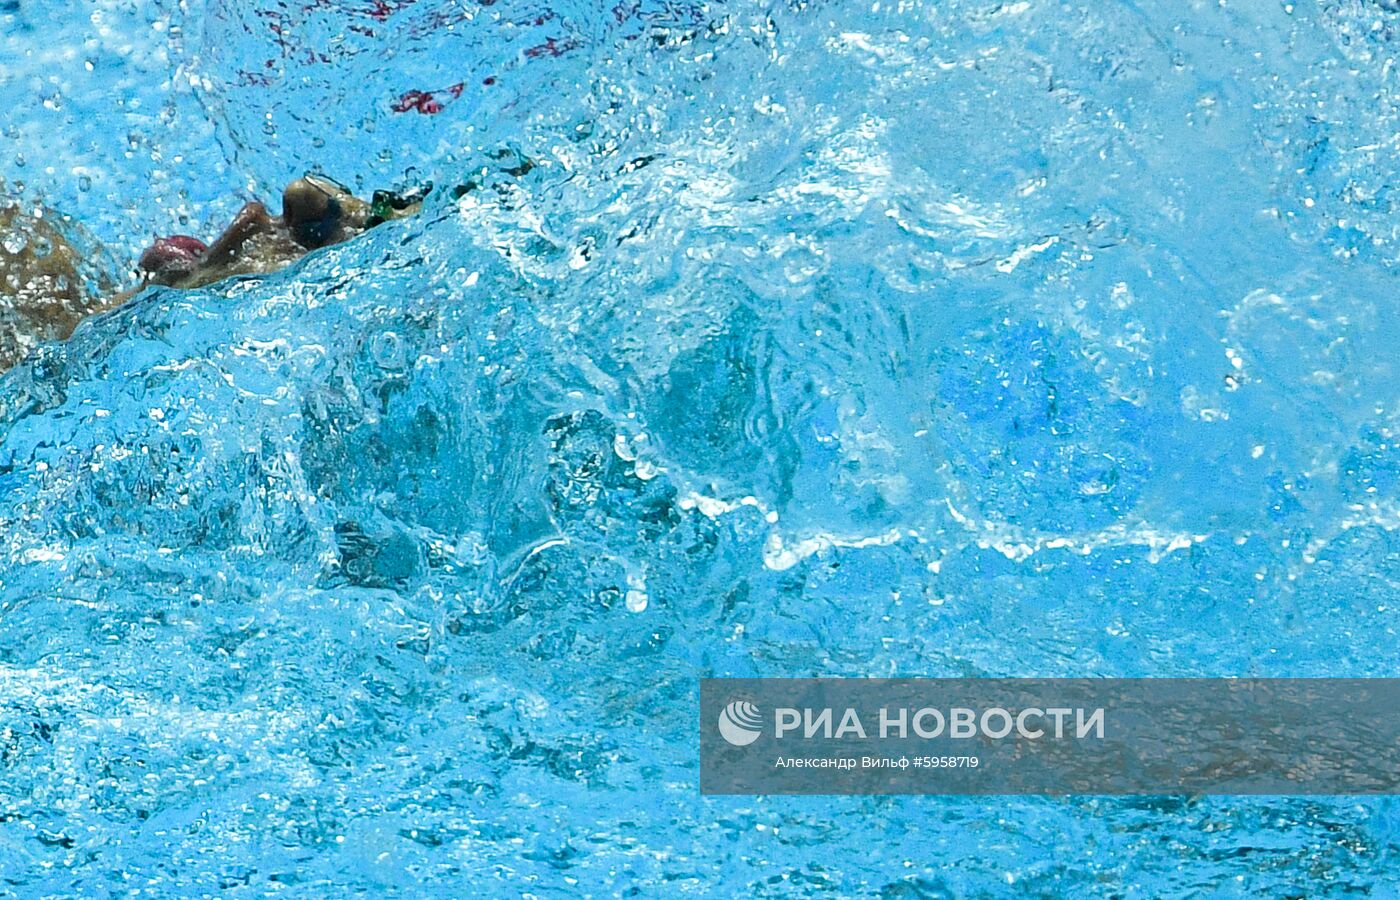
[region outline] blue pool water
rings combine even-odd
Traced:
[[[575,896],[1395,896],[1400,808],[1377,799],[700,798],[696,781],[699,676],[1396,676],[1400,605],[1400,307],[1396,305],[1400,11],[1390,2],[856,2],[547,4],[520,0],[188,0],[0,1],[0,175],[14,192],[72,215],[122,259],[159,233],[212,233],[240,204],[316,167],[363,192],[427,181],[473,188],[274,275],[189,292],[153,288],[0,378],[0,888],[18,895]]]

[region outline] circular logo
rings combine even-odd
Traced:
[[[761,716],[757,707],[748,701],[731,701],[721,712],[718,719],[718,726],[721,736],[730,744],[736,746],[745,746],[757,740],[761,734]]]

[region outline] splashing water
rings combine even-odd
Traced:
[[[16,891],[401,893],[992,896],[1008,893],[1138,896],[1385,890],[1399,826],[1389,801],[1246,799],[700,798],[694,716],[700,675],[1392,676],[1400,578],[1395,214],[1397,97],[1389,60],[1400,14],[1380,2],[1173,5],[1002,3],[583,4],[416,2],[105,4],[56,38],[43,25],[77,15],[57,3],[1,3],[6,182],[78,218],[111,246],[128,250],[177,222],[216,222],[238,199],[316,167],[360,189],[433,181],[428,208],[271,276],[186,292],[153,288],[0,378],[0,871]]]

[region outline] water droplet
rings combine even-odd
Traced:
[[[402,369],[405,363],[404,344],[397,334],[391,331],[386,331],[372,338],[370,346],[370,355],[376,365],[384,369],[393,370]]]

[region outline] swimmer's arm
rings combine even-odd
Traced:
[[[244,205],[227,228],[208,248],[203,255],[203,262],[217,264],[230,262],[236,258],[244,245],[252,238],[258,234],[270,231],[273,227],[272,219],[264,205],[255,201]]]

